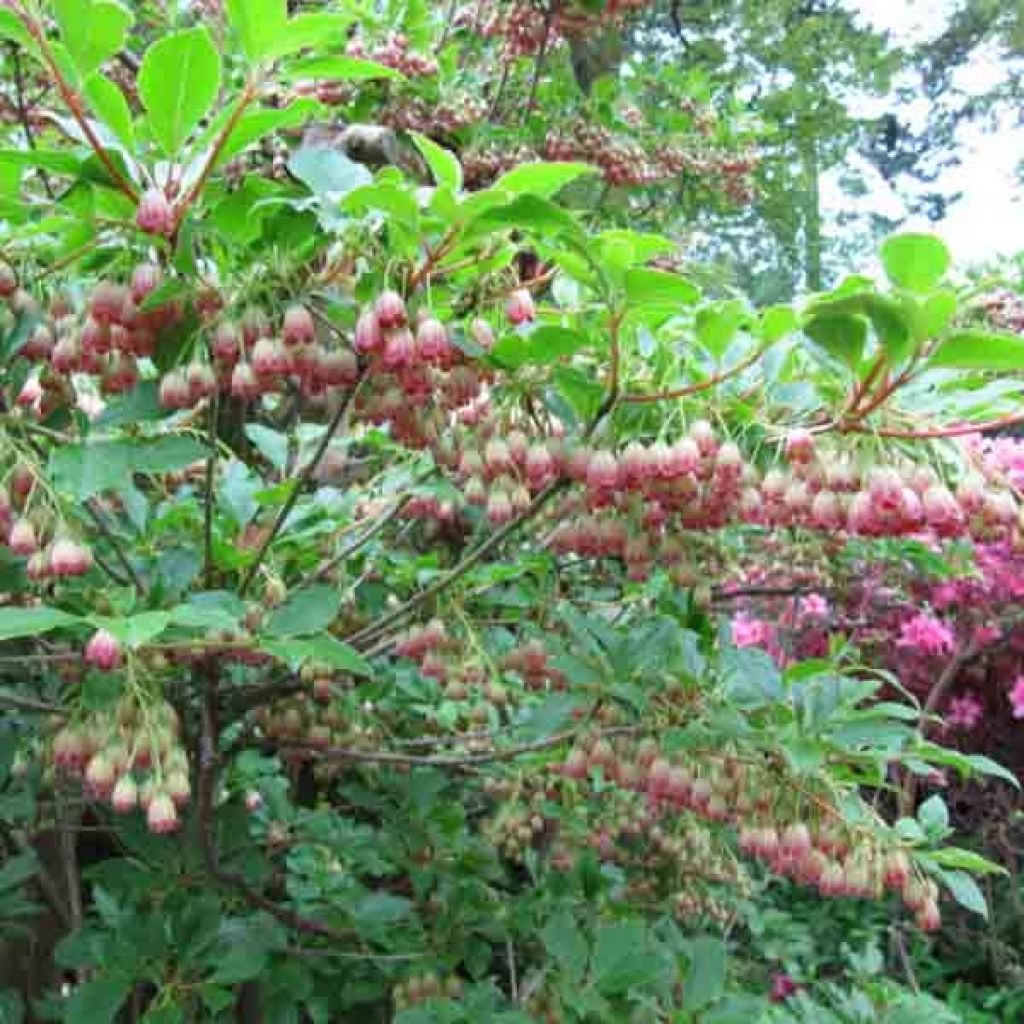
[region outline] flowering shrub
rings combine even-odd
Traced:
[[[0,892],[35,886],[61,938],[36,955],[49,984],[4,999],[74,1023],[130,1015],[152,1021],[258,1019],[547,1022],[766,1012],[812,996],[748,938],[776,887],[849,907],[884,906],[915,936],[939,930],[944,900],[984,913],[976,876],[999,869],[951,843],[946,808],[936,795],[891,814],[877,799],[887,775],[953,767],[971,778],[1008,775],[996,763],[932,743],[921,709],[891,699],[877,668],[895,658],[911,692],[939,661],[1001,640],[1013,602],[1000,589],[1021,530],[1014,450],[950,447],[946,439],[1013,421],[1012,395],[983,390],[987,370],[1014,358],[1016,339],[961,328],[945,248],[931,236],[894,235],[881,251],[887,282],[856,278],[793,309],[710,299],[675,266],[678,245],[663,236],[585,224],[573,191],[651,182],[640,152],[597,159],[605,135],[574,134],[593,163],[535,160],[471,178],[472,145],[413,134],[414,155],[360,147],[368,132],[311,138],[265,165],[265,137],[302,126],[336,101],[367,112],[396,108],[389,84],[424,92],[485,37],[534,57],[521,99],[530,115],[548,46],[602,22],[618,26],[635,5],[551,6],[535,46],[532,8],[513,4],[492,27],[421,20],[406,32],[332,10],[294,14],[270,0],[235,0],[160,34],[107,0],[55,4],[53,22],[19,0],[0,11],[0,27],[54,92],[73,141],[34,136],[15,162],[19,208],[3,247],[0,623],[0,824],[10,852]],[[960,616],[916,567],[949,559],[972,569],[970,587],[995,589]],[[105,69],[130,40],[146,46],[124,89]],[[779,615],[756,610],[781,585],[792,600]],[[13,920],[38,911],[16,895],[0,912]],[[89,857],[77,829],[110,844]],[[752,601],[729,621],[720,606]],[[65,999],[62,969],[78,972]]]

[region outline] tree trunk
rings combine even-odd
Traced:
[[[823,289],[820,178],[820,168],[816,138],[809,133],[800,140],[800,155],[804,179],[802,194],[802,211],[804,246],[804,279],[807,290],[815,292]]]

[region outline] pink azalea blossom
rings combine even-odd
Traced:
[[[979,724],[984,716],[984,707],[980,700],[971,692],[966,692],[951,699],[946,717],[946,721],[949,726],[966,730],[972,730]]]
[[[972,640],[975,645],[979,647],[986,647],[999,640],[1002,635],[1002,629],[997,625],[990,624],[976,627],[974,631]]]
[[[954,644],[953,634],[947,625],[934,616],[924,613],[920,613],[902,624],[898,641],[899,646],[914,649],[921,653],[932,655],[948,654],[952,652]]]
[[[1024,718],[1024,676],[1018,676],[1015,681],[1008,695],[1012,710],[1012,714],[1015,719],[1020,719]]]
[[[829,606],[827,600],[821,595],[817,593],[811,593],[802,598],[799,603],[799,612],[801,617],[806,618],[824,618],[829,613]]]
[[[733,619],[731,625],[732,642],[739,648],[754,647],[766,647],[772,644],[775,638],[774,628],[766,621],[754,617],[744,612],[740,612]]]

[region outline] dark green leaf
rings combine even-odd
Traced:
[[[313,636],[291,637],[284,639],[267,638],[262,640],[260,645],[263,650],[290,663],[294,668],[306,661],[322,664],[350,674],[368,677],[373,675],[372,666],[353,648],[328,634],[324,633]]]
[[[506,335],[492,348],[491,357],[502,365],[512,369],[517,369],[525,365],[545,365],[575,353],[588,344],[589,338],[585,333],[569,328],[543,324],[524,336],[514,334]]]
[[[941,875],[943,881],[956,901],[962,906],[978,914],[987,920],[989,915],[988,906],[984,896],[976,881],[969,875],[959,870],[943,871]]]
[[[703,1009],[720,999],[725,987],[727,955],[724,942],[720,939],[712,937],[702,937],[693,940],[689,945],[689,966],[683,986],[683,1007],[691,1012]]]
[[[868,323],[864,318],[856,315],[827,313],[813,316],[804,325],[804,333],[814,342],[831,355],[852,367],[856,366],[861,360],[867,337]]]
[[[31,636],[47,632],[53,629],[69,626],[79,621],[77,617],[54,608],[39,606],[32,608],[24,608],[8,607],[0,608],[0,640],[6,640],[18,637]]]
[[[549,956],[556,961],[570,983],[574,984],[581,980],[586,969],[588,958],[588,945],[569,911],[563,911],[547,923],[541,933],[541,939]]]
[[[265,635],[273,637],[298,636],[321,632],[336,618],[341,604],[341,595],[339,589],[326,585],[314,585],[293,595],[269,616],[264,628]]]
[[[161,474],[177,471],[205,457],[207,449],[193,437],[173,435],[151,440],[115,440],[68,444],[52,450],[50,468],[56,488],[80,500],[116,488],[131,474]]]
[[[126,998],[131,988],[131,983],[127,980],[107,975],[85,983],[75,988],[66,1004],[65,1017],[66,1024],[106,1024],[115,1020],[117,1012]]]

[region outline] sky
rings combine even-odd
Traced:
[[[996,131],[985,131],[972,125],[961,129],[962,165],[947,172],[938,183],[943,190],[962,191],[964,196],[937,225],[924,218],[907,220],[906,229],[923,229],[940,235],[948,244],[958,264],[978,263],[1024,251],[1024,187],[1016,179],[1015,171],[1024,160],[1024,123],[1008,115]],[[877,28],[889,30],[898,42],[913,42],[940,32],[953,2],[940,0],[851,0],[850,6]],[[980,54],[955,82],[969,91],[981,90],[998,81],[1000,71],[994,54]],[[903,205],[880,177],[873,174],[874,187],[863,201],[865,208],[891,215],[901,215]],[[849,206],[850,198],[842,193],[837,180],[826,180],[822,193],[827,207]]]

